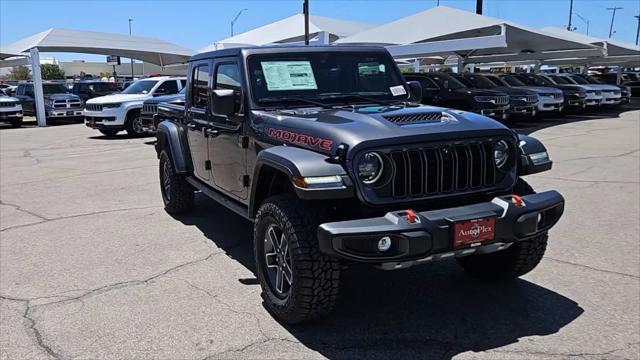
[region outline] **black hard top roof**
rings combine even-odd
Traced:
[[[272,45],[268,46],[261,46],[241,47],[217,50],[197,54],[191,57],[190,61],[194,61],[211,58],[226,57],[256,54],[272,54],[298,52],[386,52],[386,48],[379,46],[365,46],[343,45]]]

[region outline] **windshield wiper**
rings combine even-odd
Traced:
[[[332,108],[327,104],[300,97],[292,96],[280,96],[278,97],[266,97],[259,100],[260,103],[264,103],[291,102],[302,102],[310,104],[324,108]]]

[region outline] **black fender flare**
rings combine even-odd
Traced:
[[[328,156],[310,150],[289,146],[274,146],[258,152],[252,178],[251,191],[249,202],[249,217],[254,218],[260,204],[260,194],[257,194],[260,181],[265,181],[260,176],[265,167],[269,167],[286,175],[290,181],[295,177],[341,176],[343,181],[343,187],[308,189],[304,189],[293,185],[297,196],[305,200],[323,200],[349,198],[355,194],[353,184],[344,168],[341,164],[331,163]]]
[[[160,122],[156,133],[157,141],[155,146],[158,156],[163,149],[168,148],[171,156],[172,164],[176,173],[184,174],[189,172],[191,168],[190,155],[188,151],[188,146],[183,142],[186,136],[181,126],[171,121],[165,120]]]
[[[547,171],[551,169],[553,163],[550,159],[546,147],[539,140],[531,136],[518,133],[519,151],[518,176],[522,176]],[[538,158],[534,161],[531,157],[532,154],[543,154],[547,154],[545,159],[544,157]]]

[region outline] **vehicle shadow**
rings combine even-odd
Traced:
[[[522,134],[528,135],[539,130],[559,125],[577,122],[610,118],[615,118],[620,117],[620,114],[630,111],[640,109],[640,99],[633,98],[630,103],[618,106],[607,107],[600,109],[569,112],[562,115],[548,115],[543,118],[535,119],[522,120],[509,124],[509,127]]]
[[[315,323],[295,326],[282,325],[306,347],[332,359],[355,358],[450,358],[457,354],[469,351],[477,352],[494,349],[517,342],[526,337],[554,334],[581,315],[584,311],[576,302],[562,295],[523,279],[500,285],[483,283],[475,280],[458,268],[454,261],[444,261],[403,270],[387,272],[366,266],[353,267],[343,272],[341,296],[334,312],[329,318]],[[199,193],[196,200],[196,212],[175,217],[186,225],[195,226],[230,257],[237,261],[255,274],[252,244],[252,224]],[[256,285],[256,279],[237,279],[244,284]]]

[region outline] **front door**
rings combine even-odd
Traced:
[[[234,60],[219,60],[214,63],[215,68],[213,89],[232,89],[236,94],[238,112],[230,116],[212,114],[211,125],[216,133],[209,136],[209,158],[212,163],[212,173],[215,186],[236,199],[243,200],[247,198],[247,187],[244,183],[244,178],[246,174],[246,141],[244,135],[244,110],[241,105],[242,92],[241,79],[238,63]]]
[[[211,179],[210,163],[208,157],[208,144],[205,132],[209,122],[209,85],[211,80],[210,71],[211,67],[209,61],[205,61],[200,63],[194,63],[192,70],[191,81],[187,100],[191,105],[186,115],[185,124],[187,128],[187,137],[191,154],[194,170],[194,175],[201,180],[209,183]]]

